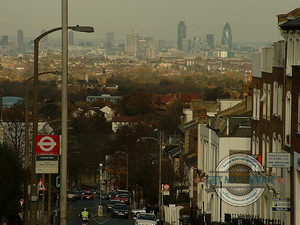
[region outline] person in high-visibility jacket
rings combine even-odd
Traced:
[[[85,217],[88,222],[89,220],[90,215],[86,208],[83,208],[83,211],[81,213],[81,218],[83,221],[83,217],[84,219]]]

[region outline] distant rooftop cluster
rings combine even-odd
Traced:
[[[117,42],[114,32],[107,32],[104,40],[100,41],[90,41],[76,40],[76,32],[69,31],[68,39],[70,55],[96,55],[103,56],[110,59],[122,58],[143,59],[151,59],[165,57],[163,58],[174,59],[179,56],[184,57],[220,58],[247,57],[254,52],[260,50],[255,46],[250,43],[246,49],[245,46],[238,46],[234,41],[232,31],[229,23],[225,23],[223,31],[219,30],[222,35],[222,39],[218,41],[215,40],[215,34],[210,33],[203,36],[187,37],[187,26],[185,21],[179,21],[177,28],[177,37],[174,37],[175,41],[160,39],[155,41],[153,37],[146,37],[140,36],[138,30],[133,30],[123,37],[124,41],[120,37]],[[0,55],[23,54],[33,54],[33,40],[26,41],[24,30],[19,29],[17,32],[17,38],[13,37],[12,38],[7,35],[3,35],[0,42]],[[51,40],[46,36],[40,41],[40,49],[44,52],[50,51],[53,52],[60,52],[60,43],[56,40]]]

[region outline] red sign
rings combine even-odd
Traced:
[[[59,153],[59,135],[36,135],[36,155],[58,155]]]
[[[44,183],[42,179],[40,179],[38,184],[37,187],[38,185],[38,190],[41,191],[46,191],[47,190]]]
[[[163,188],[164,192],[165,190],[169,191],[170,189],[170,185],[168,184],[163,184]]]

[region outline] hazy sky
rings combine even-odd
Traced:
[[[69,0],[69,25],[92,25],[95,29],[95,33],[91,34],[76,34],[74,38],[105,39],[106,32],[115,32],[115,40],[122,39],[126,40],[126,34],[131,33],[132,29],[138,31],[140,37],[153,37],[155,41],[159,39],[172,40],[176,40],[177,30],[177,25],[181,20],[185,21],[187,28],[187,38],[190,39],[195,36],[199,36],[203,38],[206,34],[211,33],[215,35],[215,42],[220,42],[223,29],[227,21],[230,24],[233,37],[233,42],[269,42],[278,41],[281,37],[277,27],[277,15],[287,13],[300,6],[300,0],[147,0]],[[43,30],[47,30],[61,26],[61,0],[0,0],[0,38],[4,35],[9,35],[9,37],[16,37],[18,28],[23,30],[25,39],[37,37]]]

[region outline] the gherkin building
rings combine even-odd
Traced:
[[[228,46],[228,50],[231,50],[232,48],[232,34],[230,26],[228,23],[226,23],[223,30],[222,39],[221,43],[222,45],[226,45]]]

